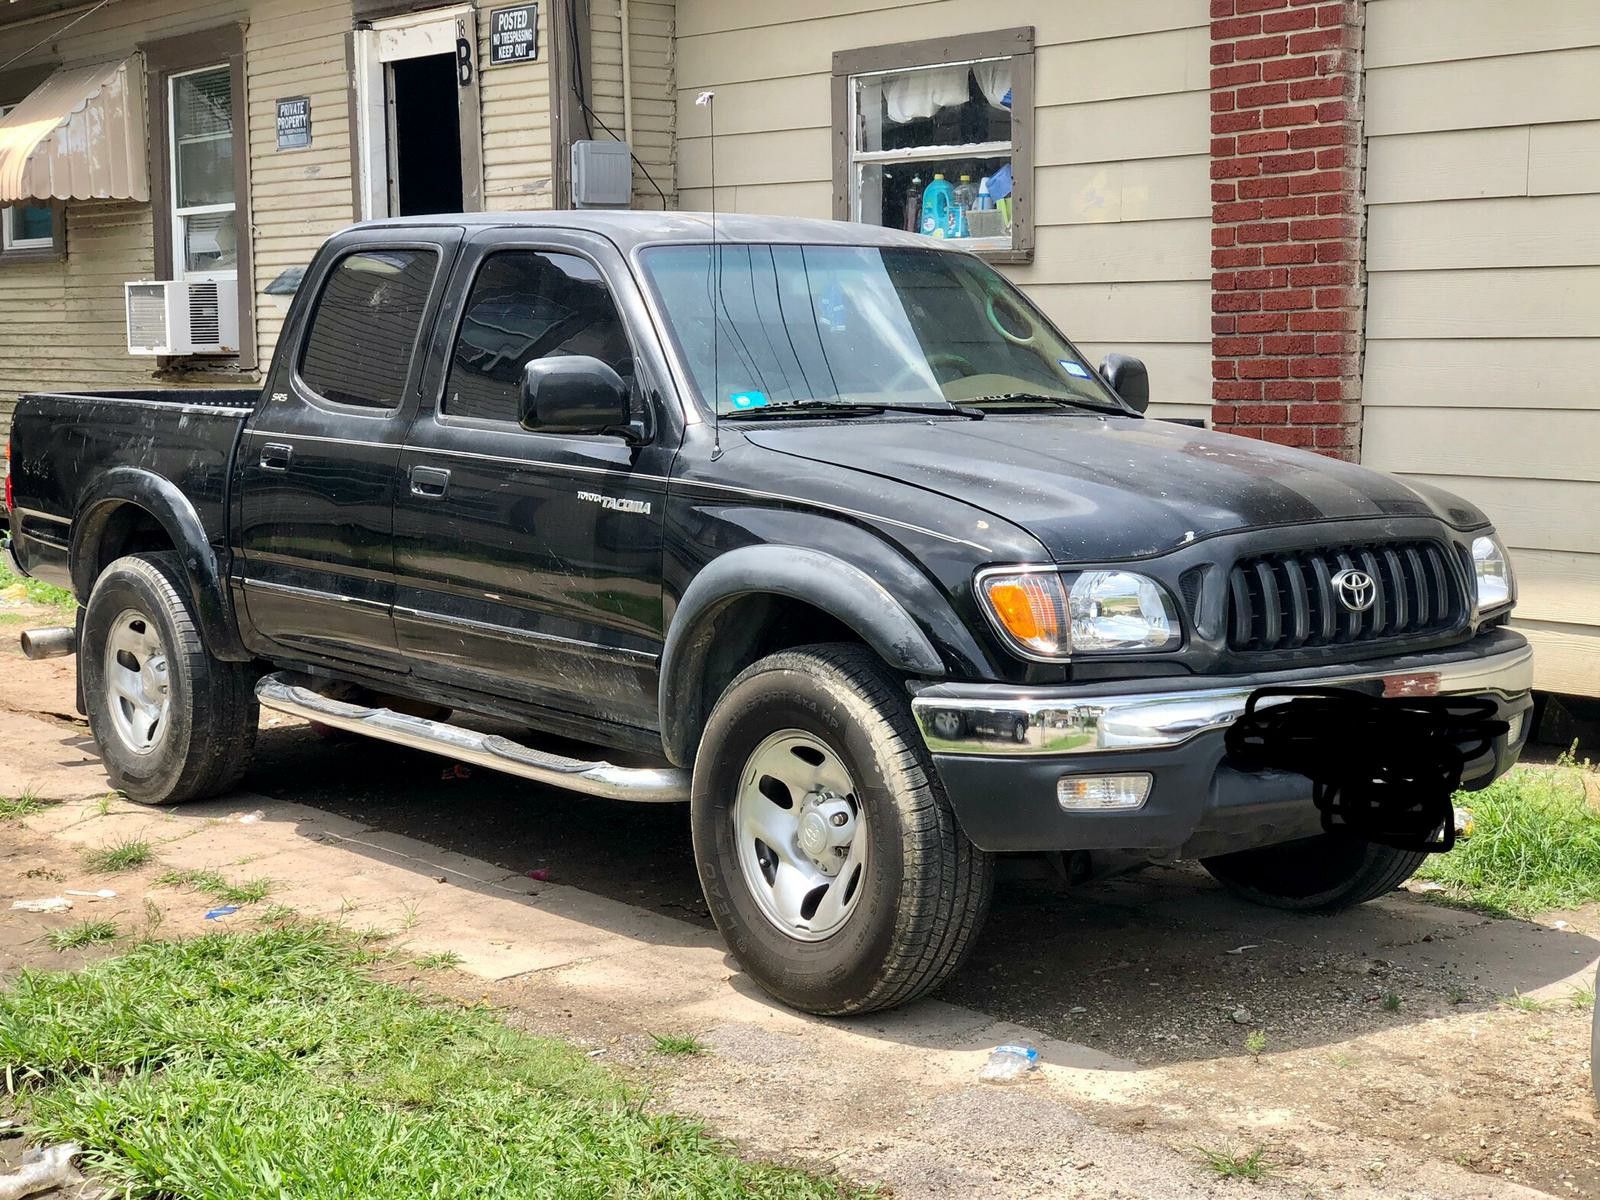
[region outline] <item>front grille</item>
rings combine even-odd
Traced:
[[[1229,573],[1229,648],[1240,651],[1272,651],[1420,636],[1454,629],[1465,617],[1465,596],[1446,547],[1431,540],[1319,548],[1266,555],[1240,560]],[[1343,570],[1365,571],[1376,583],[1373,605],[1364,612],[1351,612],[1337,597],[1331,580]]]

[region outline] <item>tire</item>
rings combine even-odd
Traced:
[[[208,798],[229,791],[247,770],[254,748],[259,716],[249,664],[222,662],[211,657],[199,634],[181,567],[173,554],[156,553],[123,557],[110,564],[96,582],[85,610],[79,661],[90,725],[112,786],[139,804],[164,805]],[[112,666],[128,673],[117,677],[122,695],[112,687]],[[162,714],[152,722],[149,714],[158,706]]]
[[[1398,850],[1342,835],[1322,834],[1310,838],[1201,860],[1202,866],[1223,886],[1245,899],[1264,906],[1291,911],[1335,911],[1351,907],[1394,891],[1422,865],[1428,855],[1424,852]]]
[[[993,860],[964,837],[913,723],[901,683],[864,647],[837,643],[775,653],[748,668],[729,685],[710,714],[695,765],[690,809],[695,856],[708,908],[735,958],[762,989],[797,1009],[821,1015],[861,1014],[905,1004],[938,986],[966,960],[987,915],[993,880]],[[788,812],[831,811],[831,822],[851,829],[849,844],[832,849],[844,862],[820,901],[812,901],[814,928],[780,924],[783,889],[768,885],[766,870],[793,872],[765,842],[749,837],[743,814],[779,814],[778,802],[762,808],[759,796],[775,794],[761,764],[782,759],[785,747],[824,759],[811,769],[833,779],[847,777],[853,790],[843,799],[844,783],[791,796]],[[806,855],[806,821],[799,823],[784,852],[797,860]]]

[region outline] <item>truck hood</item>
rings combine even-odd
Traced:
[[[880,477],[961,501],[1028,530],[1058,562],[1102,562],[1153,556],[1198,539],[1247,529],[1345,519],[1435,517],[1462,529],[1488,523],[1479,509],[1434,488],[1409,486],[1389,476],[1313,453],[1149,419],[1052,413],[993,415],[982,421],[867,420],[742,431],[750,442],[765,449]],[[936,509],[927,523],[937,525]]]

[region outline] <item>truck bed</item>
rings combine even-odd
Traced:
[[[19,400],[12,423],[13,553],[18,565],[29,574],[61,586],[72,587],[67,564],[73,521],[102,497],[151,477],[170,481],[195,512],[214,547],[226,554],[226,487],[232,456],[244,423],[260,395],[256,388],[206,389],[169,388],[26,394]]]

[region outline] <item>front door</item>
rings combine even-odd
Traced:
[[[659,421],[655,441],[636,447],[617,435],[567,436],[525,431],[518,423],[520,383],[527,362],[548,355],[588,355],[601,359],[632,384],[640,412],[657,403],[656,367],[640,361],[619,311],[615,289],[635,287],[619,255],[601,238],[575,233],[543,233],[521,245],[501,230],[467,247],[456,287],[469,289],[461,321],[448,346],[435,346],[441,377],[425,385],[423,402],[400,456],[402,484],[395,513],[396,625],[400,645],[417,674],[541,707],[638,728],[655,726],[657,665],[662,643],[662,504],[674,448]]]
[[[392,525],[401,444],[416,407],[416,394],[423,367],[422,346],[463,234],[459,230],[416,227],[347,234],[319,259],[281,333],[284,346],[299,346],[298,354],[280,353],[238,450],[235,491],[242,595],[257,652],[295,651],[344,661],[389,663],[398,653],[392,615],[394,583]]]

